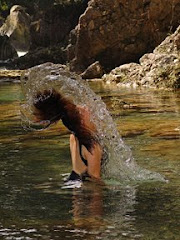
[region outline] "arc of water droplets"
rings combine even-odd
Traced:
[[[38,91],[49,90],[54,89],[73,101],[75,104],[87,107],[90,111],[93,121],[97,128],[99,138],[104,150],[104,160],[102,166],[102,171],[106,179],[107,178],[113,178],[122,182],[132,180],[142,180],[151,179],[162,180],[161,175],[143,169],[138,166],[132,156],[132,153],[129,147],[125,145],[117,130],[112,118],[107,110],[104,102],[102,102],[101,98],[92,91],[87,83],[78,76],[73,73],[69,72],[65,66],[46,63],[29,69],[22,77],[21,81],[23,90],[27,101],[22,105],[24,121],[31,126],[31,119],[33,98]]]

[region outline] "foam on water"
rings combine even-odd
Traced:
[[[47,63],[32,68],[26,71],[21,80],[22,82],[22,88],[27,101],[22,106],[22,116],[23,124],[30,128],[34,128],[32,114],[32,105],[34,97],[38,91],[49,90],[55,89],[68,98],[70,98],[74,103],[88,108],[91,112],[92,120],[96,125],[101,144],[104,150],[104,160],[102,166],[102,172],[105,179],[115,179],[122,182],[132,180],[138,181],[145,180],[153,180],[164,181],[164,178],[159,174],[143,169],[137,165],[132,155],[130,148],[126,146],[121,137],[112,118],[106,108],[106,106],[99,96],[98,96],[92,91],[87,83],[78,76],[68,71],[65,66],[56,65],[51,63]]]

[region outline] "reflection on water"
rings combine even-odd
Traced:
[[[106,103],[125,141],[129,145],[138,164],[148,169],[161,173],[168,179],[169,183],[161,183],[153,182],[131,185],[124,185],[114,181],[108,181],[106,186],[97,186],[88,182],[80,189],[61,189],[63,183],[61,174],[65,173],[70,171],[69,139],[67,130],[60,124],[49,129],[38,133],[24,130],[21,125],[19,109],[20,86],[16,84],[0,84],[0,91],[0,206],[0,239],[86,239],[90,240],[99,239],[107,240],[142,239],[179,239],[179,228],[178,224],[179,218],[180,195],[179,184],[179,167],[178,163],[180,152],[179,148],[180,138],[180,122],[179,118],[180,106],[180,92],[173,92],[130,90],[105,89],[102,85],[96,83],[93,87]]]

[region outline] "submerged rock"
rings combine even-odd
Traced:
[[[110,73],[103,76],[104,81],[109,82],[113,81],[119,85],[144,86],[148,86],[168,88],[180,88],[180,25],[175,32],[175,33],[169,36],[157,47],[156,47],[152,53],[146,54],[140,59],[140,64],[132,63],[126,64],[116,68],[111,71]]]

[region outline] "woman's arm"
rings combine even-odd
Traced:
[[[85,172],[87,171],[87,167],[82,160],[80,155],[80,151],[79,142],[77,138],[77,137],[74,136],[74,134],[71,134],[70,137],[70,148],[72,164],[72,170],[76,172],[76,173],[80,175]]]
[[[82,151],[83,157],[87,160],[88,166],[87,168],[88,172],[89,175],[97,179],[100,179],[101,175],[101,164],[102,154],[102,150],[99,144],[97,142],[92,148],[91,152],[88,151],[85,146],[82,146]]]

